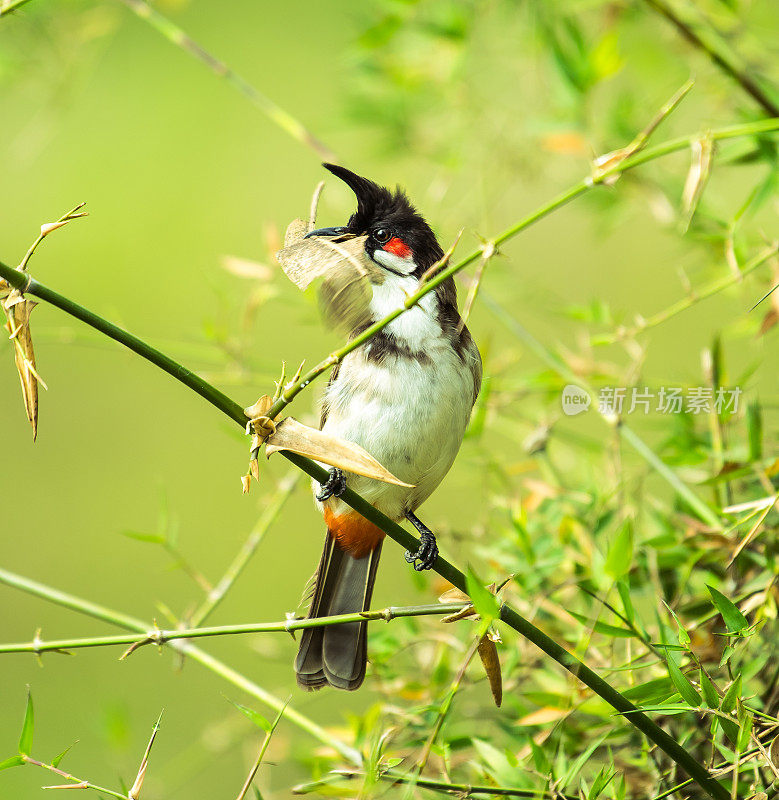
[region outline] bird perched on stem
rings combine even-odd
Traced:
[[[431,569],[439,553],[434,535],[413,513],[437,487],[451,467],[460,446],[480,386],[482,367],[478,349],[458,313],[455,282],[450,277],[335,366],[322,401],[321,429],[364,448],[411,488],[331,469],[326,483],[315,485],[316,499],[327,526],[324,550],[314,580],[309,618],[359,612],[369,608],[385,533],[338,498],[348,485],[394,521],[408,519],[421,536],[418,552],[405,554],[416,570]],[[323,165],[352,189],[357,199],[357,209],[344,227],[313,229],[307,236],[365,235],[365,253],[371,262],[371,296],[367,316],[351,333],[352,338],[402,305],[407,297],[419,289],[422,276],[445,255],[432,230],[401,189],[391,191],[338,165]],[[354,622],[304,630],[295,663],[298,685],[312,690],[328,685],[345,690],[356,690],[364,680],[367,656],[367,622]]]

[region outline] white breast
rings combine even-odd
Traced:
[[[368,358],[365,346],[344,358],[335,381],[328,387],[325,399],[328,409],[324,430],[361,445],[399,478],[416,486],[412,490],[353,475],[347,475],[348,484],[390,517],[400,519],[406,510],[414,510],[431,494],[449,470],[459,448],[468,420],[473,398],[473,380],[471,372],[443,334],[435,315],[436,297],[430,292],[419,305],[407,311],[387,326],[399,345],[421,354],[419,358],[390,355],[380,363]],[[407,296],[419,287],[415,278],[389,276],[381,286],[375,286],[371,310],[378,320],[402,305]],[[331,501],[337,513],[341,501]]]

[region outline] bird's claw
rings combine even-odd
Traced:
[[[412,565],[416,571],[421,571],[431,569],[434,565],[439,553],[435,537],[432,533],[424,531],[420,533],[420,547],[416,552],[406,551],[405,556],[406,561]]]
[[[341,469],[334,467],[329,470],[329,475],[327,480],[324,484],[320,484],[320,492],[316,495],[316,499],[321,502],[326,500],[333,496],[340,497],[346,489],[346,480]]]

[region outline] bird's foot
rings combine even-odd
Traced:
[[[333,496],[340,497],[346,489],[346,480],[341,469],[334,467],[329,470],[329,474],[328,478],[324,484],[320,484],[320,492],[316,495],[316,499],[321,502],[326,500]]]
[[[405,558],[407,562],[413,564],[414,570],[419,571],[431,569],[434,565],[439,553],[435,537],[430,531],[420,533],[421,540],[419,549],[413,553],[407,550],[405,553]]]
[[[412,512],[408,511],[405,515],[408,520],[412,523],[420,535],[420,547],[416,552],[406,551],[405,558],[407,562],[413,564],[414,569],[417,571],[427,570],[433,567],[439,553],[435,536]]]

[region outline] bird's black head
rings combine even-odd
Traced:
[[[366,252],[378,265],[396,274],[419,277],[443,256],[443,252],[432,230],[399,187],[392,191],[337,165],[325,163],[323,166],[346,183],[355,193],[357,200],[357,209],[343,228],[326,228],[313,231],[307,235],[324,235],[349,232],[358,235],[367,235]]]

